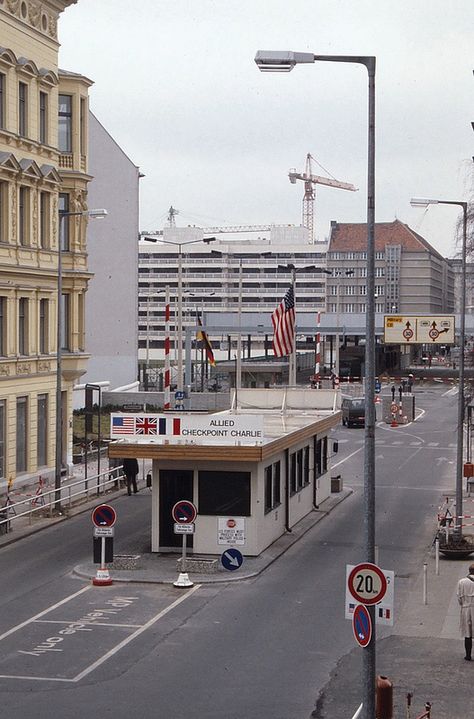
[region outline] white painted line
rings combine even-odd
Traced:
[[[80,590],[51,606],[27,620],[15,626],[0,636],[0,641],[14,633],[24,627],[34,622],[41,617],[68,602],[78,596],[89,590],[93,585],[87,585]]]
[[[181,596],[171,604],[149,620],[149,621],[121,642],[99,659],[77,675],[72,681],[78,682],[93,671],[141,634],[149,628],[160,619],[194,593],[202,585],[195,585],[192,589],[185,594]]]
[[[331,465],[331,469],[334,469],[345,462],[363,449],[363,446],[362,446],[356,450],[345,458],[333,465]]]
[[[111,623],[91,621],[82,621],[81,624],[92,627],[99,626],[110,627],[139,628],[144,625],[138,624],[127,624]],[[35,623],[59,624],[63,625],[64,624],[68,625],[71,624],[71,620],[46,620],[40,619],[35,621]]]
[[[0,679],[12,679],[25,680],[40,681],[63,682],[70,683],[74,681],[73,679],[60,678],[48,677],[40,677],[17,675],[0,675]]]

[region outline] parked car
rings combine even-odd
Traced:
[[[341,407],[342,411],[342,424],[348,427],[355,426],[364,426],[365,422],[365,398],[343,398]]]

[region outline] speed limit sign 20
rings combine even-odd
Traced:
[[[377,565],[370,563],[362,563],[353,567],[348,576],[348,589],[353,598],[358,602],[365,605],[374,605],[381,601],[385,595],[387,590],[387,581],[383,572]]]

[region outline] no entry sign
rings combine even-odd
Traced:
[[[105,504],[101,504],[94,508],[92,515],[92,521],[95,527],[113,527],[116,521],[116,513],[113,507],[109,505]]]

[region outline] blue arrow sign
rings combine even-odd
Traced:
[[[238,550],[234,548],[231,548],[223,552],[221,556],[221,562],[224,568],[230,571],[233,571],[239,569],[243,562],[243,557],[242,553]]]

